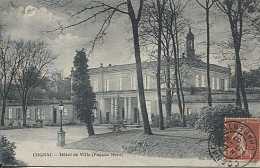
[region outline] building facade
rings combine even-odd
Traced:
[[[39,101],[31,103],[27,106],[27,115],[26,122],[28,126],[32,126],[35,125],[37,120],[43,121],[43,125],[50,125],[54,126],[56,125],[60,125],[60,117],[61,119],[59,108],[59,104],[60,102],[56,100],[52,101]],[[5,118],[5,125],[8,126],[18,126],[23,124],[23,115],[22,108],[19,102],[8,102],[8,105],[6,109]],[[75,113],[73,110],[73,106],[71,101],[63,101],[64,106],[64,110],[62,112],[62,123],[64,124],[68,124],[79,123],[79,121],[76,117]]]
[[[96,104],[93,113],[94,122],[98,124],[113,123],[116,119],[118,113],[126,124],[141,124],[142,120],[140,108],[138,86],[137,87],[136,64],[114,65],[115,66],[109,65],[105,67],[102,63],[100,67],[89,69],[90,79],[92,88],[96,95]],[[190,29],[187,35],[186,50],[186,56],[184,55],[179,59],[180,65],[180,69],[183,81],[183,87],[186,105],[185,114],[188,115],[194,112],[198,112],[201,107],[207,105],[206,94],[207,79],[206,72],[207,68],[205,63],[196,58],[194,46],[194,36]],[[32,104],[27,107],[27,123],[32,126],[38,120],[42,120],[44,125],[60,125],[60,113],[58,110],[59,101],[50,101],[48,102],[40,102]],[[142,62],[143,78],[147,110],[149,122],[152,120],[152,115],[159,115],[158,108],[156,82],[156,76],[157,62]],[[213,103],[219,103],[225,99],[225,95],[229,93],[230,77],[230,69],[216,65],[211,65],[210,69],[211,79],[211,83]],[[9,103],[5,115],[6,120],[5,125],[22,125],[22,109],[19,103]],[[63,124],[80,123],[77,118],[71,101],[64,101],[64,110],[62,114]],[[164,80],[165,62],[162,61],[162,76],[161,83],[162,93],[163,111],[165,114],[165,101],[166,85]],[[177,100],[176,94],[174,92],[173,96],[172,113],[178,113]],[[171,75],[173,78],[174,70],[174,60],[171,60]],[[73,80],[73,70],[72,72],[72,82]]]
[[[93,68],[89,70],[90,76],[91,84],[96,95],[97,105],[94,111],[97,123],[110,123],[116,120],[118,109],[121,117],[127,124],[139,124],[142,120],[140,112],[140,108],[137,83],[136,68],[136,64],[114,65],[115,66],[109,65],[106,67],[102,65],[98,68]],[[183,85],[187,103],[185,110],[187,114],[194,112],[197,108],[191,101],[198,99],[196,97],[202,97],[201,103],[206,103],[205,93],[207,84],[206,72],[207,68],[205,63],[196,58],[194,46],[194,36],[190,29],[187,35],[186,51],[186,55],[179,59],[181,72],[183,75]],[[158,115],[157,91],[156,88],[156,72],[157,62],[146,62],[142,64],[144,85],[148,118],[151,122],[152,115]],[[230,69],[216,65],[211,65],[211,81],[212,93],[228,91],[230,80]],[[162,79],[161,88],[162,86],[162,96],[163,104],[165,104],[165,98],[166,86],[164,80]],[[176,96],[174,94],[173,111],[177,112],[176,100]],[[174,71],[174,63],[171,59],[171,75]],[[165,62],[162,62],[162,76],[164,76],[164,68]],[[198,92],[194,96],[192,92],[197,90]],[[163,109],[164,113],[167,110]]]

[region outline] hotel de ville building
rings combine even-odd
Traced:
[[[118,109],[121,117],[127,124],[136,124],[142,121],[139,101],[136,71],[136,64],[112,65],[104,66],[101,63],[100,67],[89,69],[90,78],[92,87],[96,95],[96,109],[94,110],[95,122],[100,123],[110,123],[115,120]],[[186,38],[186,54],[183,54],[179,61],[183,75],[183,88],[185,96],[186,104],[185,114],[188,115],[191,113],[196,112],[202,107],[207,104],[206,95],[206,84],[207,80],[206,71],[206,63],[196,58],[194,46],[194,36],[190,29]],[[156,60],[151,62],[146,62],[142,63],[143,77],[148,117],[151,122],[152,115],[159,115],[158,108],[156,84],[156,70],[157,64]],[[211,64],[210,68],[213,103],[221,103],[223,100],[223,92],[227,92],[230,84],[230,69],[225,67]],[[162,78],[161,86],[162,90],[163,111],[165,114],[165,102],[166,84]],[[177,96],[173,93],[172,113],[178,113],[177,104]],[[174,69],[174,60],[171,60],[171,72],[173,77]],[[165,62],[162,62],[162,73],[164,72],[165,66]]]

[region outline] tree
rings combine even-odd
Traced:
[[[174,65],[174,74],[176,89],[178,104],[180,114],[182,121],[182,126],[185,127],[186,127],[186,122],[184,114],[185,103],[182,104],[182,100],[183,100],[184,103],[184,95],[182,90],[182,86],[180,76],[179,67],[179,63],[178,46],[179,48],[178,41],[178,32],[179,34],[178,26],[179,28],[178,22],[177,22],[182,12],[185,7],[185,4],[183,7],[180,2],[181,1],[178,1],[170,0],[170,21],[168,25],[166,26],[170,29],[169,30],[171,37],[173,47]],[[183,99],[180,97],[183,96]]]
[[[135,15],[131,0],[127,0],[128,14],[129,17],[131,21],[133,34],[134,42],[134,46],[136,63],[136,67],[138,84],[139,97],[141,108],[142,115],[144,127],[144,134],[146,134],[151,135],[152,133],[149,123],[146,105],[145,97],[144,93],[143,78],[141,60],[140,53],[139,36],[138,25],[141,18],[141,16],[143,5],[143,0],[140,0],[140,1],[137,18]]]
[[[73,104],[75,108],[77,115],[77,116],[82,122],[86,123],[86,124],[88,131],[89,136],[91,136],[95,134],[92,123],[92,119],[91,117],[93,108],[94,108],[95,99],[95,95],[92,90],[92,87],[90,83],[90,78],[88,72],[88,64],[87,66],[88,60],[84,49],[80,50],[82,51],[76,51],[76,55],[74,58],[74,64],[75,70],[73,74],[74,79],[72,87],[74,96],[73,97]]]
[[[0,53],[1,57],[1,81],[2,86],[1,90],[2,102],[1,124],[3,126],[4,126],[4,122],[6,107],[6,103],[10,94],[10,89],[13,85],[14,78],[17,72],[17,68],[19,65],[21,61],[21,54],[20,52],[15,50],[14,45],[14,41],[11,40],[10,37],[7,37],[2,39],[0,49],[1,49]]]
[[[108,28],[115,13],[119,13],[124,14],[128,16],[131,22],[132,32],[134,44],[136,67],[137,78],[138,86],[139,98],[141,109],[143,121],[144,130],[144,134],[152,135],[152,132],[149,123],[147,111],[144,91],[143,80],[142,66],[140,53],[139,34],[139,30],[138,25],[140,21],[142,13],[144,0],[140,0],[139,3],[133,4],[139,6],[136,14],[131,0],[126,0],[124,1],[118,1],[114,3],[109,4],[102,1],[92,1],[86,4],[83,8],[76,12],[77,13],[72,14],[66,11],[70,16],[71,21],[74,17],[75,22],[63,27],[60,23],[59,27],[50,32],[60,30],[61,32],[66,29],[80,25],[92,20],[92,21],[96,21],[98,16],[102,16],[103,13],[105,15],[100,28],[91,45],[90,54],[94,49],[95,45],[100,38],[101,40],[106,33]],[[50,5],[61,6],[65,6],[69,4],[64,1],[58,1],[52,2],[45,0],[38,0],[46,4],[46,3]],[[91,16],[86,16],[85,13],[87,10],[90,14],[91,12]]]
[[[152,60],[154,57],[157,61],[156,73],[157,89],[158,104],[159,114],[159,126],[160,130],[164,130],[164,122],[162,106],[161,90],[162,78],[161,80],[162,56],[162,45],[163,41],[162,40],[163,22],[162,15],[163,17],[164,7],[165,5],[167,0],[163,0],[162,2],[158,0],[154,1],[146,1],[144,5],[143,14],[142,13],[143,16],[141,20],[139,25],[140,29],[140,38],[142,47],[143,47],[148,50],[148,54]]]
[[[216,0],[217,4],[220,10],[225,14],[228,19],[230,27],[232,37],[233,41],[233,45],[235,52],[235,64],[236,86],[236,105],[241,107],[242,105],[240,95],[240,88],[241,90],[242,96],[243,98],[244,108],[249,114],[249,110],[247,98],[245,90],[244,81],[242,74],[242,69],[241,65],[240,52],[242,42],[243,30],[243,23],[248,14],[255,11],[254,10],[255,6],[257,6],[258,1],[256,0]]]
[[[45,83],[41,88],[45,91],[47,95],[50,99],[67,100],[71,100],[71,79],[68,77],[64,77],[62,73],[62,71],[55,71],[53,72],[52,72],[51,76],[46,77],[46,81]]]
[[[251,87],[253,91],[254,89],[254,87],[260,87],[260,68],[256,69],[254,69],[247,72],[243,72],[243,76],[245,80],[246,86],[247,87]]]
[[[212,105],[212,99],[211,90],[210,73],[210,15],[209,17],[210,13],[210,9],[215,2],[215,0],[204,0],[205,4],[204,6],[199,0],[196,0],[199,5],[205,10],[206,14],[206,20],[207,36],[207,90],[208,88],[207,92],[207,96],[208,106],[211,107]]]
[[[180,114],[184,113],[185,105],[184,99],[184,95],[182,90],[182,86],[183,80],[180,80],[181,76],[179,58],[179,50],[181,41],[181,37],[182,31],[186,25],[184,23],[184,19],[182,15],[183,10],[187,4],[188,1],[182,2],[177,0],[171,1],[166,0],[161,3],[157,1],[149,1],[145,3],[145,7],[143,13],[143,17],[140,25],[142,46],[148,49],[149,55],[151,59],[155,58],[157,61],[157,90],[158,100],[160,100],[161,85],[163,82],[161,76],[165,76],[166,90],[166,122],[165,124],[167,128],[171,117],[172,103],[172,99],[176,84],[176,80],[178,83],[178,93],[181,92],[181,96],[183,101],[178,101],[183,104],[180,109]],[[171,68],[174,60],[174,66],[178,69],[174,73],[174,78],[171,75]],[[170,5],[171,2],[174,9],[171,13]],[[174,48],[175,52],[176,59],[173,59]],[[159,107],[159,115],[160,113],[160,101],[158,101]],[[160,4],[162,8],[158,9],[158,4]],[[162,59],[161,57],[161,49],[163,52]],[[161,74],[161,68],[166,68],[162,70],[162,75]],[[161,65],[161,59],[163,62]],[[175,78],[176,74],[178,78]]]
[[[15,84],[18,90],[20,97],[22,105],[23,117],[23,125],[26,126],[27,110],[27,108],[28,102],[34,89],[39,86],[42,81],[45,77],[48,72],[48,67],[52,61],[57,57],[53,56],[51,51],[47,46],[47,44],[41,41],[27,41],[19,40],[21,41],[16,41],[14,47],[16,52],[20,54],[21,60],[20,64],[17,67],[17,72],[15,76]]]
[[[159,115],[159,126],[160,130],[164,130],[163,112],[162,109],[161,90],[161,54],[162,46],[161,48],[162,42],[162,21],[163,23],[162,17],[164,10],[165,0],[163,0],[162,4],[161,5],[160,0],[157,0],[156,3],[157,3],[158,17],[158,50],[157,67],[157,75],[156,73],[157,81],[157,93],[158,97]]]

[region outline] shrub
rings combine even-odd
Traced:
[[[2,136],[1,139],[1,145],[0,143],[1,149],[1,162],[4,164],[10,164],[14,162],[15,158],[15,151],[13,151],[17,148],[16,147],[14,142],[10,142],[5,136]]]
[[[193,113],[189,114],[186,118],[186,123],[188,127],[194,128],[195,127],[195,123],[196,123],[198,119],[198,115],[200,114],[197,113]]]
[[[160,123],[159,119],[159,115],[156,115],[152,114],[151,119],[152,119],[152,123],[151,126],[154,127],[159,127],[159,121]]]
[[[180,114],[179,113],[176,113],[172,114],[170,119],[166,119],[165,124],[167,127],[181,127],[182,126],[182,122],[180,116]]]
[[[11,120],[8,124],[8,126],[13,126],[14,124],[14,120]]]
[[[201,131],[207,132],[208,133],[212,133],[216,127],[217,128],[219,126],[223,126],[224,129],[224,121],[225,117],[234,118],[246,118],[250,117],[245,110],[240,107],[237,106],[232,104],[229,104],[225,105],[221,104],[214,107],[203,107],[198,117],[198,119],[195,125],[195,128]]]

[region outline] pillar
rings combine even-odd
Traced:
[[[125,115],[125,119],[128,120],[128,112],[127,101],[127,97],[124,97],[124,109]]]
[[[129,97],[128,100],[128,121],[129,119],[132,124],[132,110],[131,97]]]
[[[117,117],[118,112],[119,108],[118,110],[118,105],[119,101],[118,98],[114,98],[114,122],[118,120],[117,119],[118,115]]]
[[[101,97],[100,100],[99,118],[101,125],[103,120],[104,122],[105,120],[106,113],[105,110],[105,98],[103,97]],[[104,119],[103,117],[104,115]]]
[[[137,107],[139,111],[141,111],[140,102],[139,96],[137,96]]]
[[[114,105],[114,98],[111,98],[111,106],[110,115],[114,123],[115,116]]]
[[[140,104],[139,94],[137,97],[137,101],[138,115],[139,113],[138,120],[138,124],[139,126],[142,121],[141,107]]]

